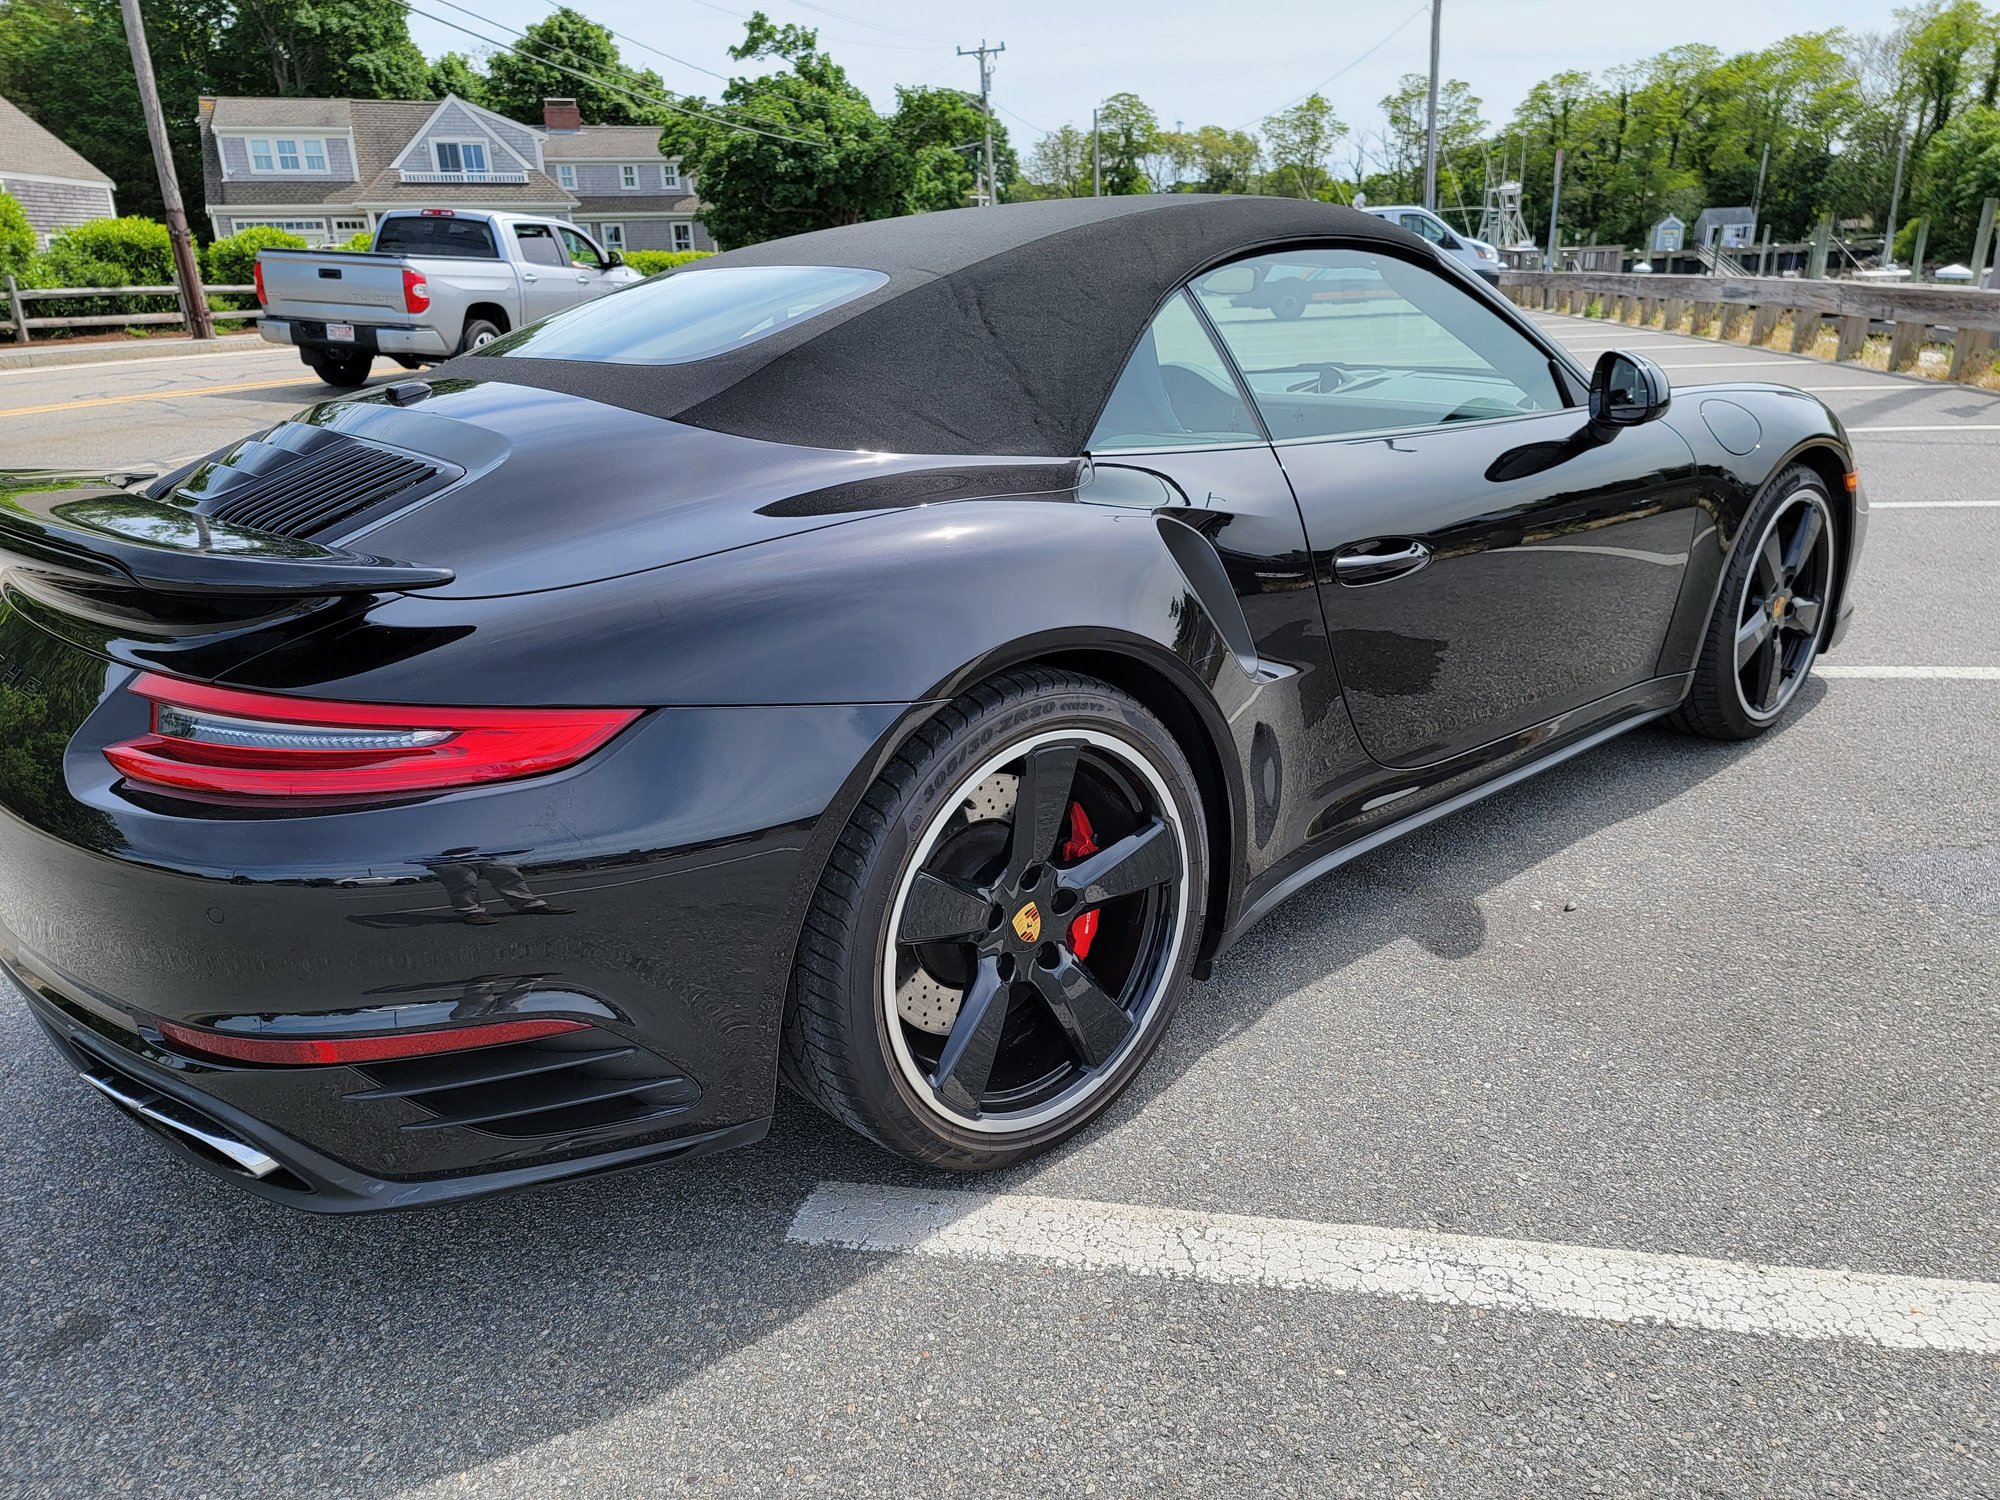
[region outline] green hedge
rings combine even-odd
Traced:
[[[347,251],[366,252],[372,250],[374,236],[372,231],[363,230],[355,234],[338,248]]]
[[[207,249],[204,273],[210,286],[244,285],[252,282],[257,254],[267,248],[306,249],[306,241],[298,235],[271,226],[253,226],[213,242]],[[210,304],[223,308],[248,308],[256,305],[254,294],[212,295]]]
[[[170,285],[175,279],[170,240],[165,225],[145,218],[129,216],[88,221],[55,235],[47,249],[31,258],[23,282],[37,288],[93,286]],[[79,316],[96,313],[176,311],[178,302],[171,296],[117,298],[70,298],[39,301],[34,310],[38,316]]]
[[[0,191],[0,275],[23,276],[36,250],[36,237],[19,202],[10,194]]]
[[[677,251],[632,250],[622,252],[625,263],[648,277],[706,257],[714,252],[707,251]]]

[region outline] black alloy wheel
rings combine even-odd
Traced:
[[[1835,525],[1828,493],[1817,473],[1797,465],[1783,473],[1747,518],[1741,543],[1728,570],[1689,697],[1675,717],[1680,726],[1714,739],[1746,739],[1762,733],[1779,719],[1809,675],[1830,621],[1836,572]]]
[[[976,691],[939,715],[937,743],[912,746],[921,774],[885,773],[842,842],[862,862],[860,890],[849,896],[838,852],[809,922],[788,1036],[788,1076],[838,1117],[917,1160],[972,1170],[1002,1165],[1061,1140],[1096,1114],[1135,1073],[1159,1038],[1192,964],[1207,857],[1192,775],[1171,736],[1139,705],[1102,683],[1029,671]],[[872,803],[891,815],[878,829],[866,815]],[[836,953],[812,940],[830,932],[842,939]]]

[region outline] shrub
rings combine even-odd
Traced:
[[[257,253],[266,248],[301,249],[306,247],[306,241],[298,235],[269,226],[253,226],[211,243],[206,253],[205,275],[215,285],[242,285],[252,283]]]
[[[338,248],[348,251],[365,252],[372,250],[374,236],[372,231],[364,230],[355,234]]]
[[[25,284],[40,288],[95,286],[167,285],[175,280],[170,240],[165,225],[145,218],[128,217],[92,220],[59,233],[28,265]],[[42,316],[80,316],[99,313],[175,311],[178,303],[170,296],[118,298],[67,298],[39,302],[34,310]]]
[[[0,275],[23,275],[36,249],[36,237],[19,202],[10,194],[0,191]]]
[[[684,265],[712,254],[710,251],[677,251],[632,250],[622,252],[626,264],[645,275],[649,276]]]

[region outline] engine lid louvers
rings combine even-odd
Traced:
[[[458,478],[460,469],[340,434],[310,429],[302,437],[282,428],[264,439],[247,442],[196,470],[175,489],[173,498],[218,521],[292,539],[315,538],[420,499]]]

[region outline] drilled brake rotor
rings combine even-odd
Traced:
[[[948,1035],[957,1017],[964,990],[933,975],[919,959],[897,990],[898,1013],[904,1022],[924,1032],[941,1036]],[[995,772],[975,787],[959,809],[966,826],[987,821],[1009,821],[1017,802],[1019,777],[1011,773]]]

